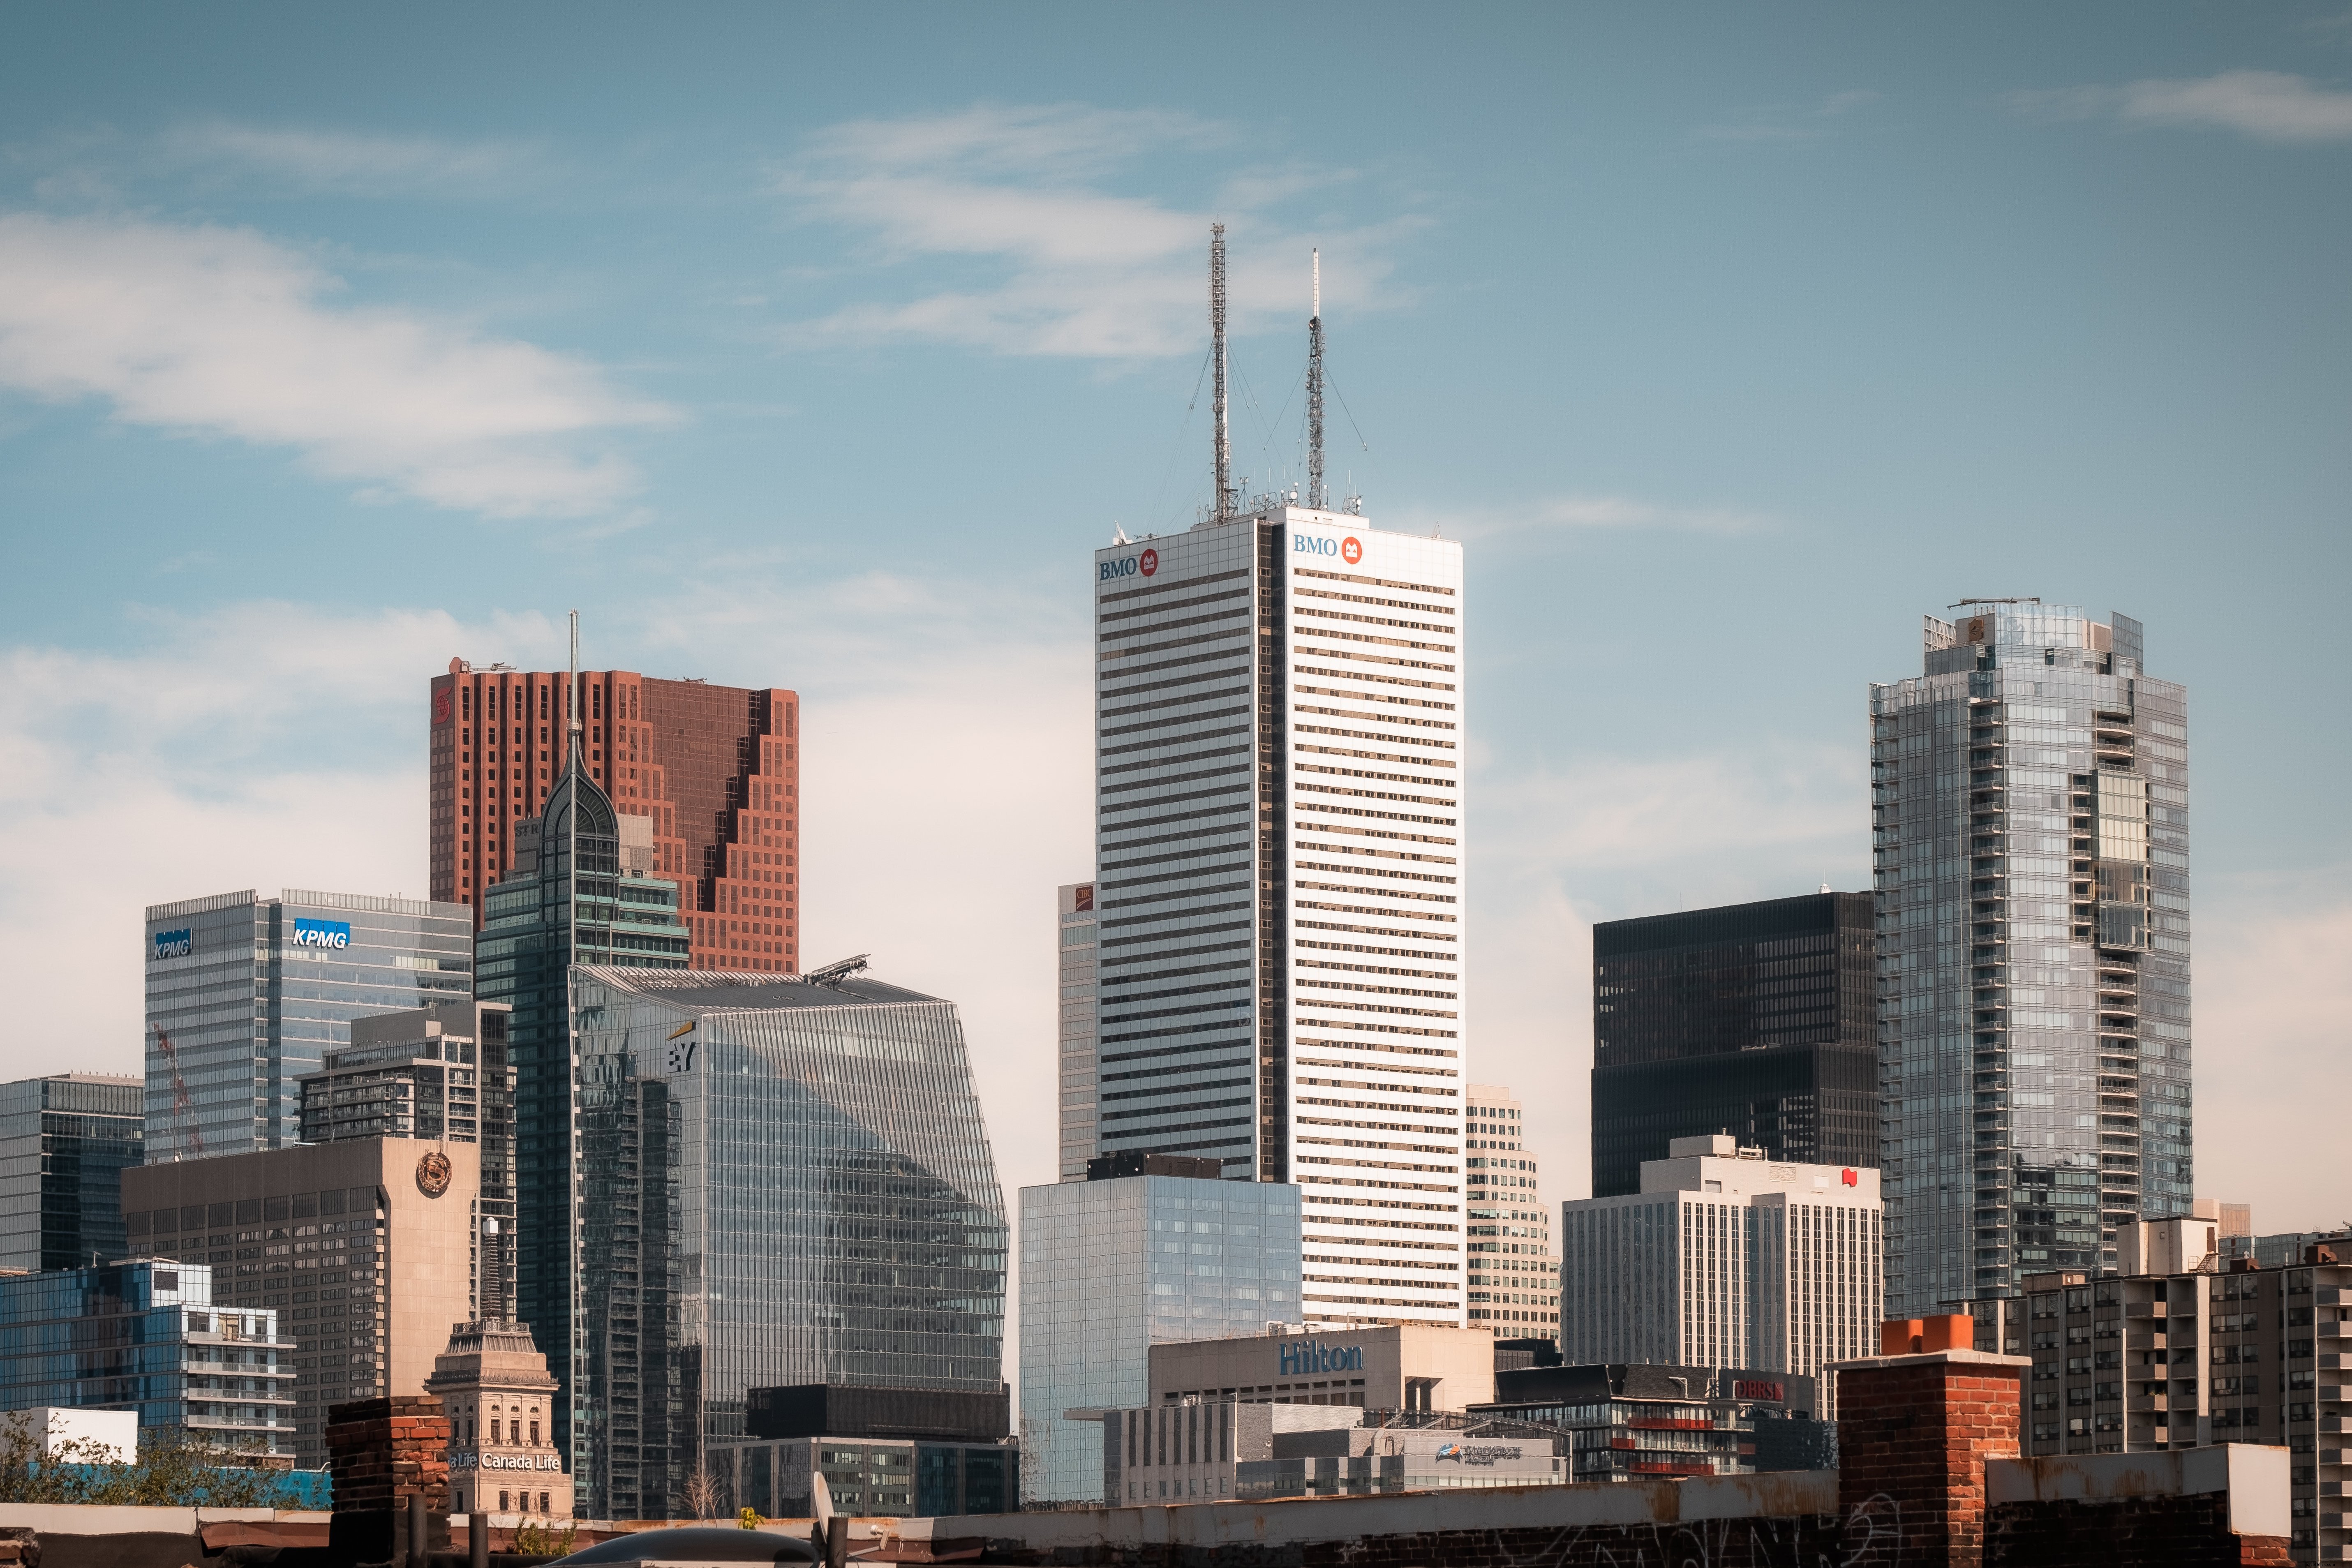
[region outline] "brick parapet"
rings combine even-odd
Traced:
[[[2096,1563],[2102,1568],[2284,1568],[2292,1562],[2287,1541],[2278,1536],[2239,1536],[2231,1532],[2227,1492],[2147,1495],[2110,1500],[2043,1500],[1996,1504],[1989,1510],[1985,1560],[1989,1568],[2042,1568]]]

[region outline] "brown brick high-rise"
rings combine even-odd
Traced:
[[[751,689],[646,677],[629,671],[589,671],[582,675],[585,765],[623,816],[649,819],[654,874],[677,879],[696,968],[797,972],[797,694],[785,689]],[[515,823],[538,816],[564,763],[564,672],[527,672],[452,659],[448,672],[431,679],[429,712],[431,800],[429,877],[433,898],[470,906],[480,927],[483,889],[509,868]]]

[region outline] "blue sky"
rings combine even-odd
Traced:
[[[1111,533],[1183,527],[1207,489],[1202,249],[1212,220],[1233,239],[1238,467],[1262,485],[1297,474],[1308,248],[1321,247],[1335,386],[1333,468],[1380,526],[1444,530],[1470,542],[1474,1069],[1528,1096],[1550,1198],[1582,1194],[1591,920],[1866,882],[1865,686],[1916,671],[1918,618],[1968,595],[2034,595],[2147,621],[2151,671],[2190,685],[2195,778],[2200,1186],[2284,1229],[2352,1215],[2332,1153],[2352,1005],[2340,637],[2352,383],[2352,14],[2336,6],[1178,8],[15,8],[0,18],[0,787],[17,847],[0,874],[0,925],[37,986],[0,1071],[137,1061],[139,906],[226,887],[423,887],[423,682],[452,655],[552,664],[576,605],[593,663],[803,690],[809,705],[808,951],[874,952],[884,973],[963,1002],[1008,1185],[1050,1179],[1052,1153],[1028,1138],[1050,1090],[1052,887],[1087,872],[1086,553]]]

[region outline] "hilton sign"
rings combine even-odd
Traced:
[[[1338,1347],[1311,1342],[1284,1343],[1279,1350],[1279,1376],[1305,1376],[1335,1372],[1362,1370],[1362,1353],[1360,1346]]]

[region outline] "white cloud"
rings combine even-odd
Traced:
[[[1224,180],[1217,214],[1101,189],[1102,179],[1145,154],[1212,153],[1236,140],[1229,129],[1179,114],[1066,106],[977,108],[947,116],[845,124],[814,140],[804,155],[777,174],[776,187],[804,217],[863,234],[876,263],[975,267],[987,275],[973,286],[934,287],[912,300],[852,304],[791,330],[793,342],[930,340],[1009,354],[1130,358],[1197,353],[1205,332],[1206,250],[1211,222],[1229,221],[1229,319],[1236,334],[1279,312],[1304,318],[1309,246],[1323,247],[1328,304],[1342,309],[1370,309],[1391,267],[1386,253],[1417,224],[1411,218],[1303,237],[1271,216],[1280,205],[1347,176],[1297,166],[1240,170]]]
[[[1674,505],[1618,495],[1571,495],[1539,499],[1516,506],[1485,506],[1437,514],[1423,508],[1406,509],[1395,526],[1407,532],[1435,526],[1451,537],[1482,540],[1562,531],[1640,530],[1727,534],[1759,531],[1778,526],[1776,521],[1766,514],[1737,508]]]
[[[54,402],[104,397],[121,422],[295,449],[320,473],[377,491],[496,516],[595,513],[614,506],[637,484],[628,462],[593,446],[598,433],[664,421],[667,411],[616,391],[594,366],[538,347],[394,309],[328,306],[338,282],[308,258],[246,229],[19,213],[0,215],[0,384]]]
[[[181,126],[163,135],[160,151],[166,164],[256,175],[300,194],[477,197],[509,192],[540,164],[542,154],[536,146],[520,142],[458,142],[428,136],[369,135],[312,129],[268,128],[215,121]]]
[[[2352,140],[2352,94],[2323,88],[2300,76],[2264,70],[2233,70],[2198,79],[2147,79],[2120,87],[2095,86],[2012,94],[2010,102],[2021,111],[2056,119],[2111,118],[2137,126],[2218,127],[2273,142],[2319,142]]]

